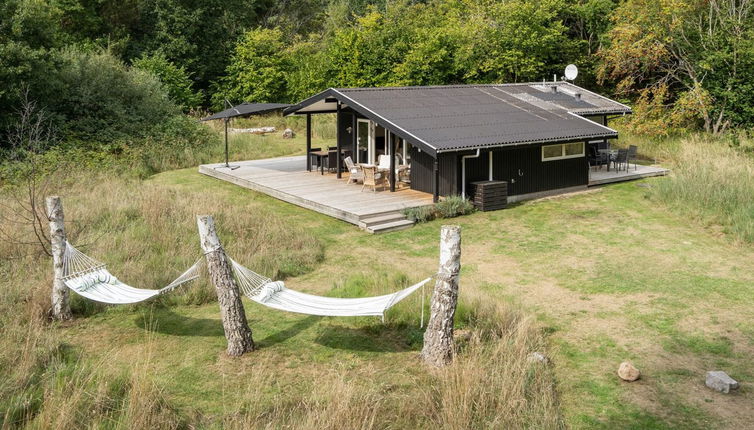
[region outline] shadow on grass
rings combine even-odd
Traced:
[[[384,326],[356,328],[337,326],[328,326],[314,339],[317,344],[335,349],[365,352],[395,352],[416,351],[420,350],[420,342],[416,342],[417,337],[414,329],[404,326]]]
[[[257,346],[262,348],[271,346],[285,341],[295,336],[313,325],[321,317],[309,316],[298,321],[287,328],[270,334],[260,341],[256,342]]]
[[[152,315],[142,315],[136,318],[134,322],[136,326],[153,332],[170,335],[179,336],[214,337],[224,336],[224,333],[221,321],[216,319],[196,318],[181,315],[167,309],[155,310]]]

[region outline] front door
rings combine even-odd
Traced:
[[[375,152],[375,145],[374,136],[375,134],[374,125],[372,121],[364,119],[359,119],[357,124],[358,128],[357,133],[357,146],[356,163],[363,163],[374,164]]]

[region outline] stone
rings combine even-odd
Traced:
[[[541,353],[536,351],[531,353],[530,353],[527,359],[530,362],[536,362],[540,363],[547,364],[550,362],[549,358]]]
[[[640,377],[640,371],[629,362],[622,362],[619,367],[618,372],[618,376],[623,380],[629,382],[637,381]]]
[[[706,375],[706,386],[712,389],[726,394],[733,390],[737,389],[739,387],[739,383],[728,375],[725,371],[708,371]]]
[[[282,134],[282,137],[286,139],[290,139],[296,136],[292,129],[288,128],[286,128]]]

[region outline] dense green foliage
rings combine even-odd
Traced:
[[[185,111],[198,107],[202,102],[202,98],[201,94],[193,90],[190,78],[184,67],[177,66],[168,60],[161,54],[157,54],[153,56],[145,56],[134,60],[133,66],[151,73],[157,77],[164,86],[171,99],[180,106]]]
[[[160,136],[160,122],[197,108],[218,109],[228,102],[295,102],[329,87],[444,84],[537,81],[561,75],[564,65],[574,62],[581,69],[577,84],[632,101],[636,107],[634,132],[661,133],[700,128],[717,133],[734,126],[754,126],[754,9],[750,1],[714,0],[710,2],[625,0],[541,0],[454,0],[400,1],[344,0],[292,1],[246,0],[191,2],[187,0],[136,0],[129,2],[77,0],[0,0],[0,136],[5,137],[25,96],[50,113],[65,142],[120,142]]]

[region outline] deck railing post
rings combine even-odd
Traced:
[[[306,167],[307,171],[311,171],[311,158],[310,154],[311,150],[311,114],[307,112],[306,117]]]
[[[336,147],[336,169],[337,173],[336,176],[339,180],[341,177],[341,132],[341,104],[338,100],[336,111],[336,140],[337,138]]]

